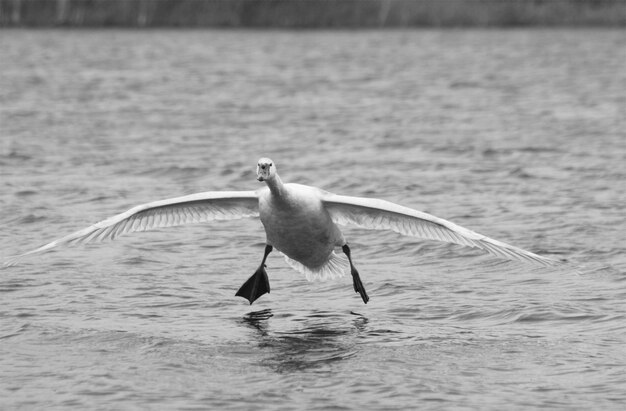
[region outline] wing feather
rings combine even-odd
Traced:
[[[379,230],[387,229],[405,235],[457,244],[481,249],[491,254],[502,258],[548,266],[559,265],[561,262],[541,256],[514,246],[495,240],[448,221],[426,213],[383,200],[339,195],[323,192],[322,200],[335,223],[343,225],[353,225],[364,228]]]
[[[224,192],[206,192],[152,202],[134,207],[127,211],[116,215],[44,245],[36,249],[11,258],[4,263],[5,266],[15,265],[23,256],[41,253],[61,245],[75,245],[94,241],[111,240],[124,234],[186,224],[219,220],[235,219],[258,216],[258,197],[254,191],[226,191]]]

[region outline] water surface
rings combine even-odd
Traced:
[[[383,198],[438,215],[487,235],[554,258],[567,259],[581,271],[545,269],[495,259],[470,249],[402,237],[393,233],[345,229],[371,301],[365,306],[348,279],[310,284],[273,253],[267,261],[273,291],[251,306],[233,294],[260,264],[265,240],[260,222],[253,220],[222,222],[141,233],[109,243],[59,249],[0,272],[0,408],[9,409],[348,409],[529,409],[622,409],[626,403],[626,216],[623,208],[626,201],[626,32],[603,30],[499,30],[310,32],[268,31],[2,31],[0,35],[0,246],[2,257],[19,253],[141,203],[200,191],[255,189],[254,166],[260,156],[273,157],[284,180],[315,185],[337,193]]]

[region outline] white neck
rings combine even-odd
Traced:
[[[278,174],[275,173],[273,176],[265,180],[266,183],[273,195],[278,196],[282,196],[282,195],[284,191],[284,187],[283,183]]]

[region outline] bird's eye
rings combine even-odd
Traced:
[[[269,166],[271,167],[273,164],[274,163],[270,163]]]

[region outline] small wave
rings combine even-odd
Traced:
[[[563,322],[593,321],[598,320],[604,318],[604,315],[582,314],[572,315],[562,314],[553,312],[549,312],[540,312],[520,314],[515,318],[514,322],[542,322],[546,321]]]
[[[205,176],[210,173],[208,169],[204,167],[181,166],[173,165],[174,166],[152,168],[139,173],[139,175],[144,176],[158,176],[156,177],[164,176],[172,178],[179,178],[200,177]],[[127,172],[123,169],[122,172],[124,174]]]
[[[532,153],[553,153],[560,152],[562,151],[558,149],[553,147],[528,146],[526,147],[522,147],[514,149],[519,152]]]
[[[117,198],[117,197],[105,195],[99,195],[90,198],[83,202],[88,203],[102,203],[102,202]]]
[[[38,194],[38,192],[34,190],[23,190],[15,192],[15,196],[20,197],[26,197]]]
[[[469,307],[446,316],[447,319],[464,322],[469,321],[475,321],[493,323],[500,325],[516,323],[532,323],[551,322],[568,323],[605,321],[607,316],[602,314],[569,311],[573,312],[561,312],[554,310],[540,310],[535,309],[531,310],[525,309],[521,312],[519,308],[511,308],[494,311],[486,311],[484,309]]]
[[[483,88],[483,86],[481,83],[474,81],[455,81],[451,83],[450,83],[449,87],[452,89],[459,89],[478,88]]]
[[[511,153],[511,150],[507,148],[508,149],[503,149],[487,148],[482,151],[482,155],[485,157],[493,157],[501,155],[507,155]]]
[[[19,153],[16,151],[11,151],[7,154],[0,154],[0,159],[3,159],[15,161],[27,161],[32,159],[32,156],[31,156],[24,154]]]
[[[6,339],[18,336],[22,334],[27,330],[29,329],[30,325],[29,323],[24,323],[12,331],[9,331],[8,333],[0,335],[0,339]]]
[[[16,279],[12,280],[3,281],[0,287],[0,293],[4,293],[18,291],[22,290],[23,288],[36,286],[40,284],[31,279]]]
[[[11,223],[16,222],[14,223],[21,224],[32,224],[38,222],[43,221],[47,219],[48,218],[43,216],[32,214],[28,214],[23,216],[22,216],[12,221],[8,221]]]
[[[398,283],[385,282],[376,285],[375,289],[372,290],[376,296],[381,297],[390,297],[398,295],[404,291],[405,285]]]
[[[132,317],[140,319],[148,319],[163,318],[163,316],[158,314],[148,313],[132,313],[128,314],[128,317]]]
[[[122,264],[127,265],[133,266],[146,264],[153,263],[158,263],[161,261],[157,260],[148,258],[144,256],[132,256],[134,257],[127,258],[122,261]]]
[[[199,300],[195,299],[191,301],[178,302],[164,303],[158,303],[143,305],[143,307],[148,308],[175,308],[179,309],[184,308],[202,308],[204,303]],[[192,297],[186,296],[173,296],[179,298],[190,298]],[[157,295],[158,297],[162,297],[164,295]],[[158,317],[162,317],[159,314]]]
[[[528,179],[536,177],[532,175],[522,168],[518,167],[508,172],[510,173],[508,173],[510,176],[519,177],[517,178]]]

